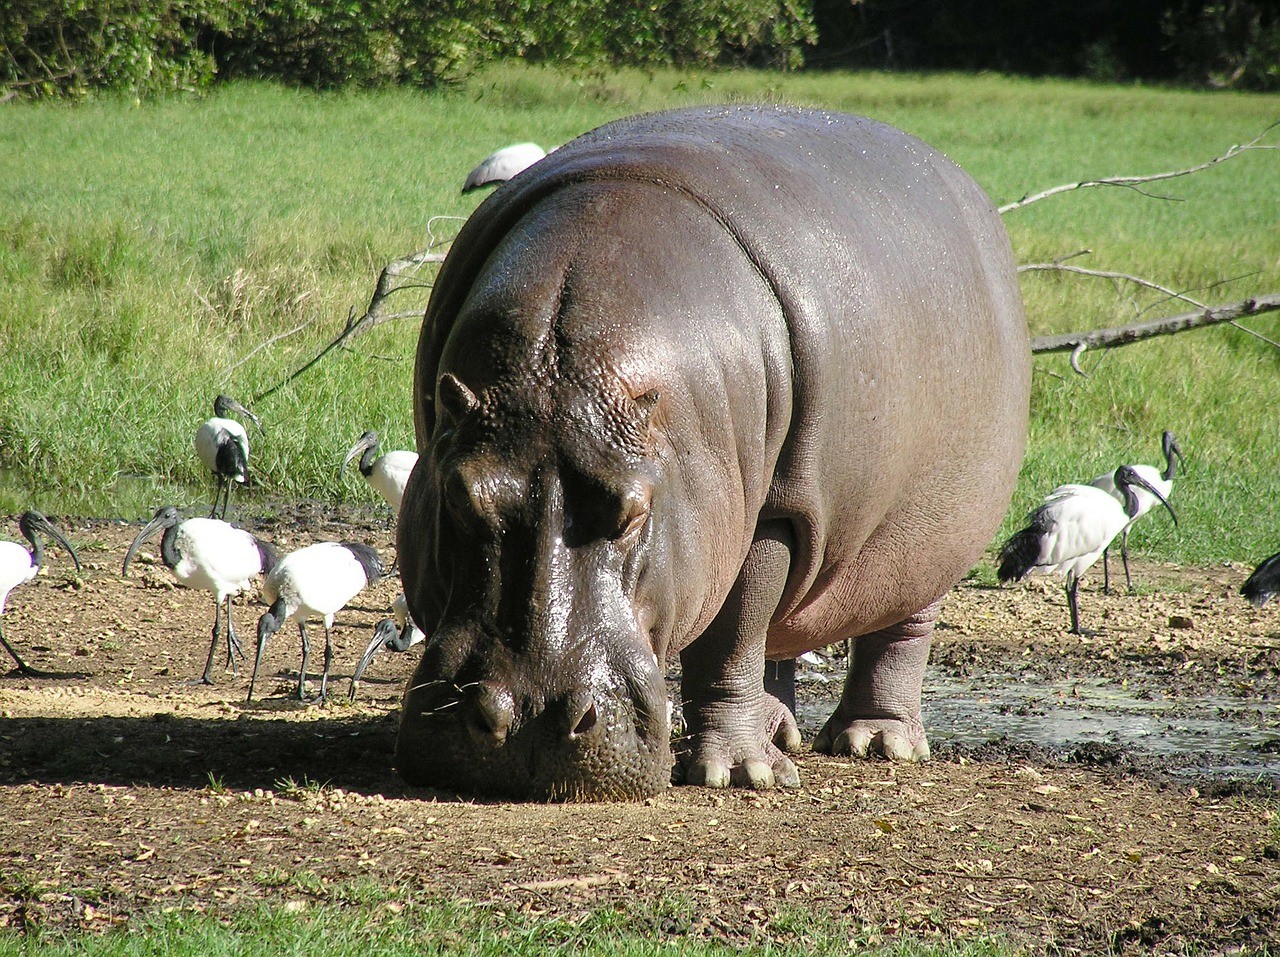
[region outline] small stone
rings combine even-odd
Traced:
[[[1168,627],[1172,629],[1185,630],[1190,630],[1194,628],[1194,623],[1191,617],[1180,615],[1170,615],[1168,622]]]

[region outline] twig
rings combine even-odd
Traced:
[[[1086,375],[1079,365],[1079,358],[1090,348],[1114,348],[1157,336],[1171,334],[1225,322],[1232,323],[1240,318],[1280,310],[1280,292],[1253,297],[1239,302],[1131,325],[1079,333],[1067,333],[1033,338],[1031,350],[1034,355],[1071,350],[1071,366],[1079,374]]]
[[[1159,292],[1170,298],[1181,300],[1203,309],[1209,308],[1207,305],[1179,292],[1155,282],[1132,274],[1067,265],[1060,261],[1056,260],[1048,263],[1040,263],[1024,264],[1017,267],[1019,272],[1042,271],[1059,271],[1099,278],[1130,282]]]
[[[229,380],[232,372],[245,363],[258,353],[277,342],[296,334],[315,322],[315,318],[313,317],[287,331],[273,336],[253,349],[240,359],[228,367],[224,372],[222,379],[223,385]]]
[[[345,323],[338,335],[321,349],[314,357],[276,384],[253,398],[254,403],[261,402],[304,374],[332,352],[358,336],[386,322],[409,318],[422,318],[423,311],[383,313],[388,298],[395,293],[407,289],[430,289],[430,283],[401,281],[404,276],[412,277],[425,265],[443,263],[446,253],[421,251],[393,261],[383,268],[364,314],[357,316],[354,307],[350,310]]]
[[[1130,188],[1142,192],[1138,185],[1184,176],[1200,171],[1252,150],[1278,150],[1280,146],[1271,144],[1259,145],[1259,141],[1280,123],[1278,119],[1269,125],[1257,137],[1242,145],[1233,145],[1223,153],[1204,162],[1182,169],[1140,176],[1124,176],[1108,177],[1059,185],[999,207],[997,212],[1004,214],[1061,193],[1092,187],[1115,186]]]

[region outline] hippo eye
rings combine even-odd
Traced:
[[[636,488],[622,497],[621,520],[611,538],[621,544],[629,544],[637,537],[644,527],[650,515],[650,503],[649,496]]]
[[[487,528],[492,524],[485,521],[486,515],[483,500],[478,488],[464,478],[461,474],[455,473],[444,481],[442,491],[446,510],[453,519],[465,528],[475,531]]]

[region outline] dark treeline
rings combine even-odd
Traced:
[[[745,64],[780,69],[841,66],[915,70],[947,69],[1170,82],[1265,90],[1280,89],[1280,5],[1272,0],[746,0],[556,0],[157,0],[6,0],[0,7],[0,98],[80,95],[100,88],[144,93],[198,88],[220,79],[255,76],[320,88],[405,82],[426,87],[458,80],[488,61],[515,57],[580,66]]]
[[[1081,76],[1103,80],[1142,80],[1261,90],[1280,90],[1280,3],[1270,0],[988,0],[838,0],[814,0],[815,19],[821,40],[809,57],[809,64],[852,66],[877,69],[991,71],[1029,75]]]

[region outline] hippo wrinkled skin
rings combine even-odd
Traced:
[[[919,707],[921,682],[941,597],[977,560],[1007,509],[1024,449],[1031,370],[1027,334],[1009,241],[992,203],[966,173],[918,139],[869,119],[803,109],[760,106],[686,109],[619,120],[574,140],[496,191],[464,225],[435,284],[418,346],[414,396],[419,460],[404,497],[397,542],[411,616],[431,636],[404,697],[396,764],[409,783],[538,800],[638,800],[670,783],[673,763],[664,672],[679,653],[686,732],[676,743],[677,778],[692,785],[767,787],[799,783],[789,751],[800,745],[793,715],[762,686],[765,663],[854,637],[854,653],[842,699],[813,745],[819,751],[921,761],[929,755]]]

